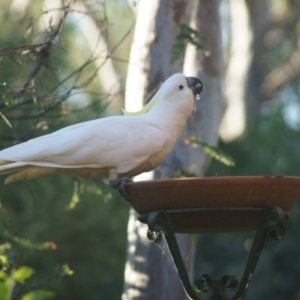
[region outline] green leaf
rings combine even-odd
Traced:
[[[197,30],[192,29],[192,28],[185,24],[181,24],[180,27],[179,32],[176,37],[175,40],[173,47],[172,45],[170,63],[173,64],[177,61],[184,52],[187,43],[189,43],[196,47],[197,50],[202,50],[202,51],[205,56],[209,56],[211,52],[204,48],[204,44],[207,42],[207,38],[203,35]]]
[[[219,161],[225,165],[230,167],[235,165],[235,162],[233,158],[224,152],[219,148],[212,146],[204,142],[197,140],[193,135],[192,137],[185,139],[185,144],[190,144],[194,146],[195,147],[199,147],[203,148],[205,152],[213,158]]]
[[[0,299],[6,300],[8,296],[8,285],[4,282],[0,282]]]
[[[9,265],[9,263],[7,255],[0,255],[0,264],[3,266],[8,267]]]
[[[2,270],[0,270],[0,280],[5,280],[7,278],[7,274]]]
[[[13,278],[18,282],[23,284],[25,280],[29,278],[34,274],[34,270],[32,268],[25,266],[23,266],[19,268],[14,272]]]
[[[80,195],[79,186],[77,181],[75,181],[74,184],[74,188],[72,197],[66,209],[69,210],[70,210],[74,209],[79,202],[80,200]]]
[[[33,250],[42,250],[49,249],[49,247],[50,247],[48,242],[37,244],[32,243],[30,240],[17,237],[12,235],[7,231],[0,228],[0,236],[8,240],[8,241],[16,243],[19,246]],[[6,259],[8,259],[4,257],[6,256],[0,255],[0,263],[4,264]]]
[[[22,300],[44,300],[53,298],[55,295],[52,291],[44,290],[34,290],[36,291],[32,291],[24,295],[21,299]]]
[[[11,94],[11,89],[9,85],[5,82],[1,82],[3,83],[0,83],[0,101],[3,101],[5,105],[5,106],[9,106],[15,103],[14,102],[14,101]]]
[[[72,276],[74,273],[74,271],[69,268],[68,264],[66,264],[62,266],[62,274],[65,275]]]

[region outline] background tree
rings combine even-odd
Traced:
[[[126,55],[120,57],[118,47],[126,45],[125,41],[132,25],[131,10],[123,3],[112,2],[108,5],[104,2],[16,1],[1,1],[1,57],[0,68],[1,100],[0,104],[1,116],[1,147],[3,148],[81,121],[94,119],[104,114],[107,105],[121,105],[114,101],[118,89],[114,89],[126,71],[124,62]],[[33,292],[42,299],[50,298],[63,299],[99,299],[99,295],[104,299],[119,298],[122,288],[126,238],[127,205],[116,196],[113,200],[111,192],[100,180],[83,181],[79,179],[60,176],[28,182],[21,182],[7,187],[2,185],[0,193],[1,201],[1,241],[2,269],[7,279],[3,284],[1,299],[21,299],[26,294]],[[22,284],[20,279],[12,287],[10,277],[24,265],[35,272],[26,277],[26,284]],[[121,30],[118,26],[118,18],[112,17],[121,13],[124,17]],[[108,20],[115,23],[109,30],[113,37],[108,36]],[[106,81],[98,79],[102,73],[103,68],[106,73]],[[53,297],[50,293],[37,294],[39,290],[52,290]],[[107,64],[116,69],[109,73],[106,68]],[[115,74],[118,69],[120,79],[108,74]],[[62,274],[74,274],[61,280]],[[113,63],[118,58],[121,63]],[[84,203],[80,202],[81,197],[85,199]],[[73,271],[69,272],[66,263]]]
[[[299,176],[298,166],[299,162],[299,125],[298,121],[299,111],[299,75],[297,63],[299,19],[298,1],[246,1],[246,12],[250,27],[251,46],[250,50],[251,60],[244,73],[249,78],[245,81],[244,88],[245,94],[240,96],[238,100],[233,98],[233,93],[227,101],[238,101],[243,104],[244,111],[240,111],[245,124],[244,130],[229,143],[226,129],[221,131],[227,143],[221,143],[221,147],[235,159],[235,167],[228,169],[214,163],[209,168],[208,175],[288,175]],[[299,282],[297,274],[299,267],[298,263],[293,264],[290,258],[299,246],[298,235],[294,235],[299,225],[299,206],[297,203],[291,211],[291,218],[287,223],[287,233],[284,241],[277,243],[268,243],[257,268],[249,291],[245,299],[298,299]],[[202,258],[202,262],[196,263],[196,270],[208,270],[217,277],[226,273],[241,274],[253,237],[248,234],[223,234],[221,235],[203,235],[198,240],[198,249],[197,254]],[[241,119],[237,121],[238,115],[229,112],[228,117],[233,128]],[[245,51],[245,56],[240,58],[240,66],[248,59]],[[229,56],[227,64],[229,69],[234,56]],[[268,284],[263,284],[261,278],[271,278]],[[229,38],[229,45],[234,42],[234,37]],[[230,5],[235,5],[233,0]]]
[[[128,87],[138,78],[142,83],[139,93],[145,90],[149,93],[174,72],[181,72],[184,68],[184,73],[202,78],[205,83],[204,100],[200,101],[196,111],[189,120],[182,137],[172,153],[162,166],[161,173],[165,176],[178,176],[181,171],[189,172],[199,176],[204,174],[208,163],[208,157],[203,150],[186,145],[184,139],[194,136],[213,145],[217,144],[218,136],[218,128],[221,120],[223,107],[222,79],[223,69],[219,9],[219,1],[203,1],[191,3],[189,8],[187,1],[175,1],[171,3],[166,1],[139,1],[138,16],[131,55],[133,65],[129,67],[127,81]],[[160,246],[167,252],[167,259],[161,259],[162,255],[155,244],[150,244],[146,237],[147,226],[138,223],[136,214],[131,211],[128,229],[128,252],[125,274],[125,287],[122,299],[182,299],[186,297],[165,245]],[[205,36],[209,37],[205,49],[210,52],[211,56],[205,56],[193,49],[189,49],[186,60],[172,64],[172,55],[177,50],[174,45],[180,32],[183,28],[181,24],[185,21],[192,25]],[[193,243],[190,235],[177,235],[183,255],[187,258],[187,267],[191,269],[193,261]],[[127,96],[127,101],[138,98],[130,91]],[[140,28],[147,23],[147,36]],[[214,25],[207,26],[211,21]],[[157,174],[158,178],[162,174]],[[141,93],[139,98],[144,95]]]
[[[220,1],[128,1],[123,0],[97,1],[35,1],[7,0],[0,3],[0,118],[0,146],[3,148],[81,121],[88,120],[120,111],[124,97],[142,102],[152,92],[173,72],[183,71],[189,75],[199,75],[206,85],[197,111],[186,128],[183,137],[193,134],[199,139],[215,145],[218,140],[217,132],[223,109],[221,79],[225,79],[224,89],[227,105],[226,114],[221,126],[221,147],[235,159],[235,166],[231,169],[213,160],[206,175],[299,175],[299,60],[299,0],[269,1],[224,0]],[[85,180],[63,176],[50,176],[28,182],[21,182],[0,188],[1,209],[0,224],[0,296],[4,299],[28,299],[34,292],[37,299],[120,299],[123,287],[123,275],[126,258],[126,228],[129,205],[99,180]],[[299,289],[297,252],[300,242],[298,235],[300,209],[296,204],[291,211],[285,239],[279,243],[269,243],[262,256],[246,299],[299,299]],[[199,235],[197,242],[195,269],[218,277],[226,273],[240,274],[251,243],[251,234],[232,234]],[[184,297],[171,261],[164,245],[150,249],[142,235],[146,231],[132,218],[137,234],[130,242],[149,251],[146,261],[141,257],[134,257],[154,267],[143,269],[143,275],[136,273],[137,293],[171,296],[170,281],[180,297]],[[183,138],[156,176],[178,176],[203,175],[210,160],[201,149],[185,145]],[[182,247],[187,249],[184,255],[193,266],[193,248],[190,237],[186,236],[182,241]],[[222,72],[221,40],[218,27],[222,27],[222,44],[225,67]],[[174,50],[179,59],[172,65]],[[125,291],[133,284],[126,279]],[[140,73],[131,74],[136,66]],[[178,40],[180,33],[186,38]],[[268,284],[260,278],[268,278]]]

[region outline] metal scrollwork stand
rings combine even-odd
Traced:
[[[284,237],[284,222],[288,215],[279,207],[255,208],[245,208],[227,208],[228,210],[247,211],[256,212],[261,214],[261,218],[241,281],[239,283],[235,276],[229,275],[224,275],[221,279],[215,280],[211,278],[208,274],[197,274],[194,279],[195,289],[193,288],[184,265],[184,264],[170,220],[171,214],[180,214],[181,211],[185,213],[202,212],[200,209],[155,211],[151,213],[139,216],[140,221],[148,223],[148,239],[153,242],[159,242],[163,234],[164,235],[177,270],[186,293],[190,299],[197,300],[202,300],[200,293],[207,292],[205,300],[235,300],[242,299],[248,288],[263,247],[268,236],[278,241]],[[235,294],[231,297],[227,296],[226,290],[236,290]],[[218,209],[210,209],[218,212]],[[222,207],[222,211],[227,210]],[[205,212],[206,209],[202,209]]]

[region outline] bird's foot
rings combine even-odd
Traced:
[[[131,179],[126,177],[122,177],[115,180],[110,180],[110,186],[118,191],[121,195],[126,201],[130,201],[129,192],[128,194],[127,187],[127,183],[133,182],[132,181]]]

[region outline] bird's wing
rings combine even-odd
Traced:
[[[145,161],[152,155],[161,150],[165,142],[165,138],[163,132],[159,129],[143,119],[143,116],[119,117],[112,117],[81,123],[71,126],[65,128],[55,132],[6,149],[0,152],[0,160],[4,161],[13,162],[12,164],[7,164],[0,167],[0,171],[11,168],[15,162],[16,167],[25,164],[48,167],[69,168],[98,168],[113,167],[122,168],[127,171]]]

